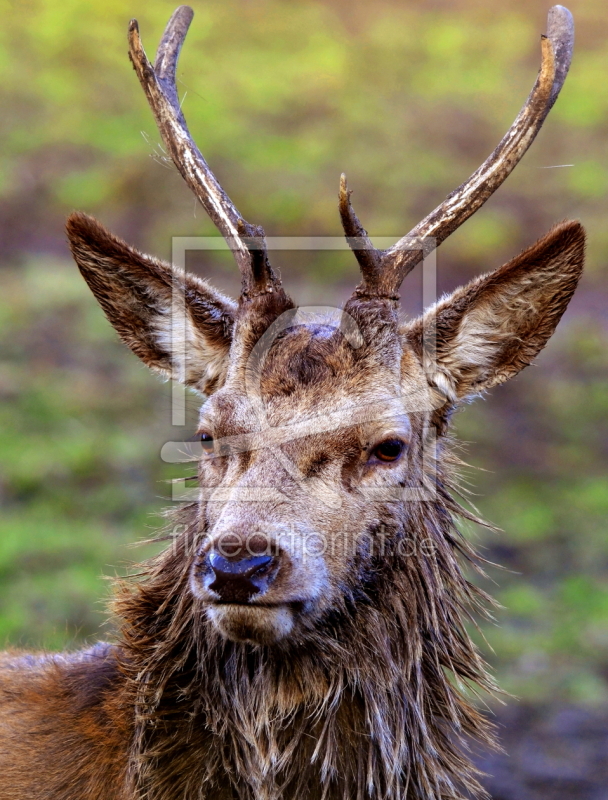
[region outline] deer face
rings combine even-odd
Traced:
[[[201,453],[199,475],[201,486],[200,525],[207,535],[193,566],[191,588],[205,604],[207,617],[230,639],[268,642],[303,633],[364,589],[369,574],[388,544],[386,531],[403,530],[402,499],[405,487],[420,479],[419,454],[425,418],[426,381],[412,349],[402,350],[396,329],[389,348],[371,348],[361,340],[357,349],[336,326],[309,324],[291,328],[272,342],[255,382],[244,385],[241,368],[202,408],[200,423]]]
[[[462,401],[512,377],[531,361],[551,336],[574,291],[583,265],[584,233],[579,223],[564,223],[506,265],[462,287],[413,322],[399,323],[397,305],[400,283],[428,249],[436,246],[482,205],[516,165],[538,132],[566,77],[573,43],[570,13],[559,5],[550,11],[548,36],[543,38],[541,72],[524,108],[489,160],[392,249],[376,251],[352,208],[344,175],[341,180],[339,208],[344,230],[361,268],[362,280],[337,320],[302,320],[269,264],[262,230],[246,222],[228,199],[189,136],[175,90],[175,68],[193,11],[182,5],[169,22],[153,68],[145,56],[135,20],[130,27],[130,57],[154,113],[168,152],[232,249],[241,272],[242,290],[238,304],[213,290],[207,283],[133,250],[90,217],[74,213],[67,222],[71,248],[81,272],[123,341],[152,369],[210,397],[201,410],[200,427],[198,527],[201,543],[190,566],[190,588],[216,632],[231,640],[270,644],[305,637],[333,615],[347,614],[404,569],[402,546],[420,548],[423,515],[446,513],[441,440],[452,410]]]

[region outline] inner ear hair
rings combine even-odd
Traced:
[[[402,334],[423,362],[429,383],[444,393],[449,404],[480,393],[511,378],[529,365],[551,337],[573,294],[583,269],[585,246],[585,230],[578,221],[567,221],[557,225],[531,247],[495,271],[478,277],[441,300],[420,317],[402,327]]]
[[[203,392],[209,392],[217,384],[230,348],[237,303],[210,287],[204,280],[138,251],[111,233],[94,218],[82,213],[74,213],[68,218],[66,229],[72,253],[85,280],[123,342],[154,371],[183,382]],[[176,315],[181,315],[174,326]]]

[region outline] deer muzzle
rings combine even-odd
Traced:
[[[214,550],[207,554],[205,561],[205,576],[203,580],[206,589],[218,596],[220,602],[229,603],[247,603],[256,595],[266,593],[277,574],[279,566],[279,559],[271,555],[250,555],[244,554],[244,557],[230,558]]]
[[[315,556],[303,557],[301,535],[291,536],[286,528],[271,525],[268,531],[247,533],[247,526],[235,525],[231,524],[230,529],[212,532],[198,555],[193,566],[191,585],[193,593],[203,602],[205,615],[219,633],[229,640],[265,644],[277,642],[290,634],[300,618],[315,613],[316,605],[327,584],[327,571],[322,559]]]

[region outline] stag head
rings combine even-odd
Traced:
[[[398,292],[406,274],[483,204],[511,172],[532,142],[565,81],[572,49],[573,31],[570,13],[559,5],[550,10],[539,75],[526,103],[500,144],[478,170],[396,245],[385,251],[376,250],[352,208],[345,177],[340,182],[339,209],[346,236],[360,265],[362,280],[340,313],[312,319],[298,311],[270,265],[262,229],[245,221],[226,195],[190,136],[177,96],[175,74],[177,59],[194,12],[184,5],[174,13],[161,40],[154,68],[145,55],[135,20],[129,28],[130,57],[174,163],[227,242],[241,271],[242,289],[238,303],[222,295],[204,281],[132,249],[87,215],[73,213],[68,222],[69,241],[80,270],[122,340],[156,373],[182,382],[208,398],[201,408],[197,458],[200,495],[192,510],[197,546],[187,558],[188,590],[208,625],[208,635],[233,641],[285,647],[316,637],[321,627],[338,630],[342,618],[355,618],[359,609],[387,590],[400,599],[394,611],[410,634],[439,629],[453,669],[472,651],[460,622],[461,608],[476,601],[456,562],[460,554],[473,556],[450,522],[458,507],[448,494],[450,457],[445,434],[451,412],[460,403],[512,377],[532,361],[551,336],[574,291],[583,266],[584,231],[578,222],[564,222],[515,259],[445,297],[419,319],[403,323],[398,318]]]

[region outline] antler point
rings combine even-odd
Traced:
[[[340,186],[339,197],[341,203],[346,203],[350,206],[350,196],[352,193],[352,191],[348,189],[347,181],[345,173],[342,173],[340,177]]]

